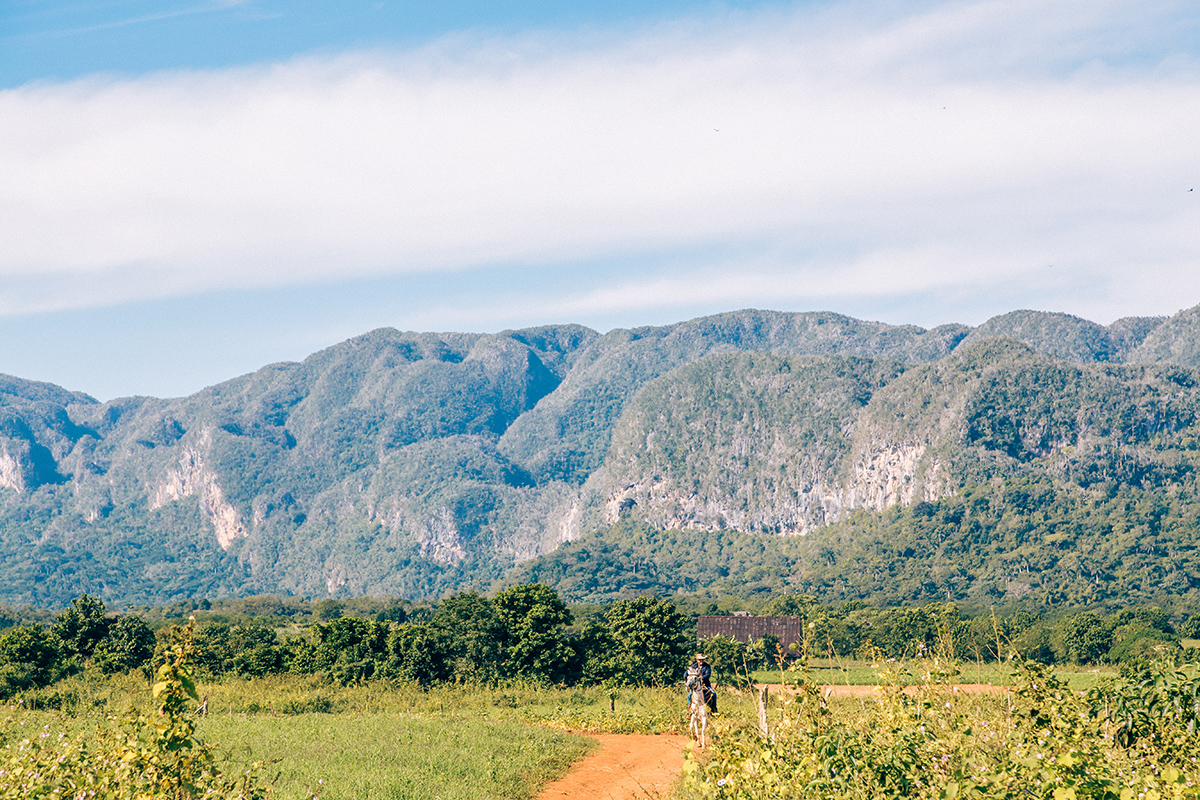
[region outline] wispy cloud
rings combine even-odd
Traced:
[[[403,55],[371,53],[220,72],[159,74],[126,81],[85,80],[0,93],[0,311],[9,313],[209,290],[515,263],[571,265],[645,256],[648,265],[686,252],[690,265],[610,286],[585,286],[549,300],[565,313],[647,304],[688,306],[717,295],[739,304],[904,292],[982,293],[1019,279],[1038,297],[1073,300],[1077,313],[1118,315],[1122,305],[1156,311],[1199,298],[1200,240],[1200,153],[1200,70],[1180,31],[1194,30],[1200,14],[1175,1],[937,2],[901,15],[889,4],[865,2],[745,18],[703,18],[620,38],[455,40]]]
[[[67,37],[82,34],[111,30],[197,15],[217,13],[252,5],[253,0],[208,0],[207,2],[182,4],[174,7],[165,7],[162,3],[156,4],[156,10],[149,13],[122,15],[93,24],[64,27],[53,25],[19,34],[17,38],[58,37]],[[146,5],[145,3],[108,3],[95,6],[96,10],[104,10],[111,13],[114,7],[119,8],[124,5]],[[44,11],[42,15],[26,15],[26,20],[40,16],[50,22],[54,17]],[[73,9],[78,13],[79,9]]]

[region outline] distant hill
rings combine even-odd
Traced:
[[[885,551],[898,535],[887,520],[984,494],[1033,481],[1054,496],[1052,515],[1118,497],[1167,503],[1166,520],[1184,519],[1193,499],[1200,383],[1200,306],[1169,318],[1128,318],[1106,327],[1063,314],[1017,311],[978,326],[892,326],[831,314],[743,310],[661,327],[599,333],[577,325],[549,326],[489,335],[375,330],[293,363],[276,364],[181,399],[127,398],[106,403],[50,385],[0,377],[0,601],[54,606],[86,590],[115,605],[162,603],[186,596],[281,592],[313,596],[381,594],[424,597],[527,576],[580,547],[625,517],[670,536],[753,535],[772,571],[801,570],[760,586],[806,586],[835,594],[856,577],[835,566],[874,536]],[[968,578],[930,590],[917,582],[891,598],[978,594],[1004,560],[972,560]],[[900,576],[928,570],[938,549],[900,548],[888,568]],[[1070,539],[1076,561],[1115,534],[1087,523]],[[969,541],[1003,542],[1002,514]],[[1047,581],[1068,569],[1065,556],[1040,568]],[[1182,523],[1170,532],[1171,548],[1192,547]],[[667,571],[658,576],[673,592],[686,587]],[[579,595],[619,594],[629,587],[612,586]],[[1187,592],[1194,578],[1188,572],[1174,588]]]

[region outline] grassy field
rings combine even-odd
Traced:
[[[533,797],[542,785],[560,775],[595,745],[589,738],[514,722],[456,716],[415,716],[384,712],[365,714],[304,714],[290,717],[212,715],[201,724],[200,736],[213,745],[229,768],[256,761],[269,761],[265,773],[274,783],[274,795],[282,800],[318,797],[324,800],[459,798],[466,800],[503,800]]]
[[[282,800],[360,798],[451,798],[513,800],[533,797],[545,783],[564,772],[595,745],[580,732],[656,733],[685,732],[682,688],[643,689],[563,688],[513,683],[494,687],[448,685],[425,689],[414,685],[379,683],[344,688],[312,676],[280,676],[260,679],[199,680],[198,687],[208,709],[199,726],[199,738],[213,745],[227,772],[241,772],[252,762],[266,762],[261,773]],[[105,677],[89,671],[29,696],[24,705],[11,707],[25,730],[65,730],[77,734],[131,707],[148,710],[150,703],[148,683],[136,676]],[[859,685],[881,683],[880,668],[888,670],[892,681],[918,684],[933,662],[873,665],[868,662],[813,660],[809,673],[822,683]],[[718,739],[756,726],[755,693],[720,687],[721,713],[712,730]],[[1013,670],[1001,665],[960,664],[952,682],[1013,685]],[[1009,701],[993,696],[955,699],[957,709],[988,720],[1004,713]],[[1115,671],[1077,668],[1054,671],[1075,691],[1092,686]],[[832,718],[859,719],[877,704],[861,698],[831,701]],[[772,695],[769,717],[772,730],[797,709],[788,696]],[[756,682],[780,683],[779,670],[754,673]],[[784,673],[787,683],[796,683],[798,674]]]
[[[414,685],[378,683],[344,688],[312,676],[280,676],[260,679],[199,680],[197,685],[208,710],[199,720],[198,738],[213,746],[225,772],[238,774],[255,762],[265,763],[260,773],[281,800],[307,799],[446,798],[518,800],[535,796],[540,787],[565,772],[596,745],[584,732],[650,733],[683,730],[683,693],[674,689],[557,688],[518,684],[488,687],[449,685],[425,689]],[[23,703],[10,706],[20,737],[43,731],[53,735],[63,730],[76,738],[130,709],[150,710],[149,684],[136,675],[105,677],[89,671],[29,696]]]
[[[872,662],[836,659],[810,659],[809,664],[810,674],[816,682],[823,684],[846,685],[873,685],[880,682],[880,665]],[[957,683],[973,683],[1012,686],[1016,680],[1014,670],[1008,665],[995,663],[962,663],[956,666],[958,674],[953,680]],[[1106,677],[1115,677],[1118,670],[1114,667],[1103,666],[1097,667],[1065,666],[1052,670],[1054,675],[1074,690],[1085,690],[1094,686]],[[756,670],[750,675],[752,682],[770,684],[795,683],[798,678],[794,671],[773,670]],[[914,669],[913,678],[920,679],[919,669]],[[913,662],[914,668],[922,662]]]

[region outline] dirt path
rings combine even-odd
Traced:
[[[576,800],[630,800],[668,796],[671,785],[680,777],[683,763],[683,752],[689,738],[672,735],[638,735],[598,734],[593,736],[600,744],[599,750],[575,765],[567,775],[546,787],[537,800],[560,800],[567,797]]]
[[[591,736],[600,743],[600,749],[575,765],[567,775],[544,788],[536,800],[640,800],[668,796],[670,788],[681,774],[684,748],[690,740],[686,737],[673,735],[639,735],[597,734]],[[866,698],[877,692],[880,687],[872,685],[830,685],[823,688],[831,698],[859,697]],[[985,684],[959,684],[953,689],[968,694],[1003,693],[1010,688]],[[779,685],[767,685],[772,695],[782,689]]]
[[[875,685],[856,685],[833,684],[822,687],[822,692],[831,698],[868,697],[880,691],[880,687]],[[968,694],[1000,694],[1010,691],[1011,687],[1000,686],[989,684],[957,684],[951,687],[952,691]],[[772,693],[780,691],[781,687],[777,685],[767,685]],[[915,692],[917,687],[908,687],[907,691]],[[760,689],[764,684],[759,684]]]

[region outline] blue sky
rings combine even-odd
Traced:
[[[1127,315],[1170,314],[1200,299],[1200,114],[1200,7],[1189,0],[929,1],[507,3],[285,2],[274,0],[169,2],[12,0],[0,5],[0,372],[57,383],[105,399],[129,394],[180,395],[278,360],[294,359],[371,328],[490,331],[557,322],[579,322],[599,329],[665,323],[733,308],[824,309],[895,323],[979,322],[1018,307],[1064,311],[1105,323]]]

